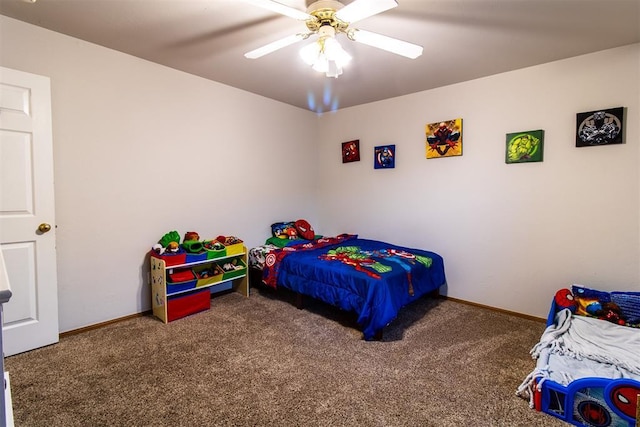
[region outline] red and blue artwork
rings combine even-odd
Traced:
[[[360,161],[360,155],[359,140],[353,140],[346,142],[342,143],[342,162],[345,163]]]
[[[378,146],[374,148],[374,169],[389,169],[395,167],[395,145],[385,145],[383,146]]]

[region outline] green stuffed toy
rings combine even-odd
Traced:
[[[196,232],[190,232],[185,233],[185,237],[182,245],[185,250],[190,253],[199,253],[203,251],[203,243],[199,241],[199,234]]]
[[[165,234],[160,240],[159,244],[169,252],[176,252],[179,250],[180,236],[175,230]]]

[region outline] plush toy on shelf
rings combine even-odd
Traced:
[[[196,240],[196,241],[200,240],[200,237],[198,233],[193,231],[189,231],[185,233],[184,241],[189,241]]]
[[[240,243],[243,241],[242,240],[234,236],[225,236],[221,235],[215,238],[215,240],[221,243],[226,246],[232,245],[235,244]]]
[[[183,241],[182,245],[185,250],[190,253],[200,253],[203,249],[203,243],[199,241],[200,238],[197,232],[190,231],[185,233],[184,241]]]
[[[236,269],[240,268],[237,264],[237,259],[233,259],[233,260],[222,265],[222,268],[224,272],[228,272],[236,270]]]
[[[171,253],[175,253],[179,251],[180,236],[177,231],[174,230],[165,234],[159,241],[157,244],[153,245],[152,249],[158,254],[161,255],[166,252]]]
[[[216,240],[214,241],[205,241],[203,244],[204,248],[210,250],[215,250],[219,251],[224,249],[224,244]]]

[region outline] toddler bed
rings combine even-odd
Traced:
[[[537,360],[535,369],[527,376],[518,389],[516,394],[529,400],[531,407],[554,416],[573,425],[595,427],[632,427],[637,425],[640,395],[640,292],[605,292],[575,285],[570,289],[559,290],[554,297],[547,322],[547,326],[539,341],[531,351],[532,357]]]
[[[324,237],[316,235],[308,235],[311,239],[301,239],[299,235],[292,239],[280,239],[275,232],[273,237],[267,240],[266,244],[249,250],[249,264],[254,276],[262,277],[262,283],[271,288],[285,288],[299,295],[309,296],[344,310],[355,312],[365,340],[382,338],[382,329],[396,317],[402,307],[426,294],[436,294],[445,281],[444,264],[441,256],[433,252],[402,247],[379,241],[360,238],[356,235],[344,234],[333,237]]]

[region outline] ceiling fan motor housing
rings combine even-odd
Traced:
[[[335,15],[344,5],[338,1],[334,0],[320,0],[313,3],[308,7],[307,12],[315,19],[310,19],[306,21],[307,28],[313,32],[319,32],[324,27],[332,27],[335,31],[335,33],[346,32],[347,28],[349,24],[337,18]]]
[[[345,5],[340,2],[336,0],[320,0],[313,2],[309,5],[307,9],[307,13],[312,14],[313,11],[321,9],[333,9],[335,12],[341,9]]]

